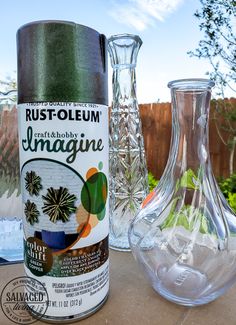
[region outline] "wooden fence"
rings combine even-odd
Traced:
[[[159,179],[163,172],[167,162],[169,152],[171,135],[171,103],[155,103],[153,104],[143,104],[139,105],[140,112],[145,145],[148,170],[152,172],[157,179]],[[213,116],[214,106],[211,110],[209,125],[210,149],[211,160],[215,177],[229,177],[229,148],[223,144],[218,134]],[[234,162],[234,172],[236,169],[236,156]],[[227,133],[225,131],[223,135],[226,139]]]

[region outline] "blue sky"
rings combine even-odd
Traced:
[[[162,101],[170,101],[169,90],[166,85],[170,80],[182,78],[202,78],[211,68],[207,61],[188,57],[187,51],[195,49],[202,35],[198,27],[198,22],[193,14],[200,5],[199,0],[33,0],[9,0],[1,2],[0,25],[0,79],[12,74],[16,69],[16,31],[22,25],[31,21],[50,19],[68,20],[89,26],[104,34],[108,37],[113,34],[128,33],[139,35],[143,42],[138,58],[137,71],[137,94],[139,103]],[[109,93],[111,102],[111,77],[112,71],[109,67]],[[229,97],[231,94],[226,92]]]

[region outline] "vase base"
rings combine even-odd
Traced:
[[[151,280],[153,289],[160,295],[167,300],[180,305],[191,307],[203,305],[212,302],[220,296],[225,293],[230,286],[230,284],[218,290],[214,291],[213,289],[214,285],[210,282],[205,274],[197,270],[190,267],[175,265],[165,274],[157,274],[160,272],[160,268],[156,274],[154,274],[148,270],[144,264],[144,268],[146,269],[147,273]]]
[[[115,238],[110,235],[109,238],[109,247],[114,250],[119,251],[130,252],[131,250],[129,245],[128,238],[127,239],[121,238]]]
[[[131,252],[131,249],[129,248],[123,248],[110,245],[109,244],[109,248],[116,251],[127,252]]]
[[[225,290],[221,290],[213,293],[207,296],[205,296],[195,299],[190,299],[173,295],[173,294],[168,291],[160,285],[153,285],[153,289],[161,296],[167,300],[173,303],[184,306],[189,307],[195,307],[210,303],[211,302],[215,300],[223,294],[224,294]]]

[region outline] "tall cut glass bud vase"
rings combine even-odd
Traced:
[[[227,204],[218,187],[212,172],[208,143],[208,124],[211,89],[214,84],[212,81],[204,79],[188,79],[169,82],[172,96],[172,138],[168,162],[163,175],[157,187],[147,198],[144,202],[141,210],[132,223],[129,232],[129,238],[133,253],[143,269],[152,286],[160,295],[173,302],[184,305],[191,306],[205,304],[219,297],[236,282],[236,216]]]
[[[139,36],[125,34],[113,36],[108,40],[108,49],[110,54],[113,71],[113,100],[110,118],[110,240],[110,247],[117,250],[125,251],[130,250],[128,239],[128,229],[131,221],[137,213],[143,200],[146,196],[148,192],[148,186],[147,171],[141,123],[136,95],[136,75],[135,70],[138,52],[142,42]]]

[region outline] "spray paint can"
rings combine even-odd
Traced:
[[[106,37],[88,27],[65,21],[39,21],[22,26],[17,34],[18,68],[18,95],[19,135],[22,197],[23,202],[24,246],[24,261],[26,274],[41,281],[46,287],[49,297],[48,309],[42,319],[49,322],[67,322],[83,318],[95,312],[106,301],[109,287],[108,228],[108,127],[107,63]]]

